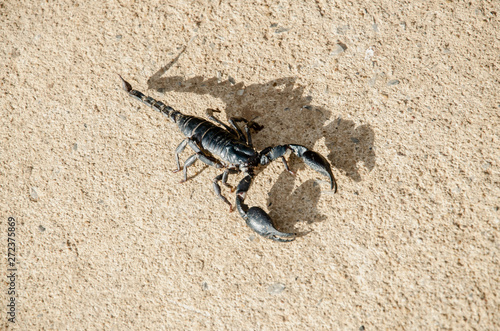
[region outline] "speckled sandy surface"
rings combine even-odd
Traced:
[[[2,257],[7,254],[7,218],[16,218],[16,326],[20,329],[224,329],[263,330],[500,329],[500,173],[500,68],[500,2],[410,1],[321,1],[291,5],[286,2],[140,1],[73,1],[69,2],[9,1],[1,3],[0,130],[0,246]],[[234,115],[254,118],[266,127],[253,137],[257,148],[286,143],[304,144],[328,157],[339,185],[338,194],[331,194],[323,178],[294,157],[289,158],[294,178],[277,161],[263,170],[255,180],[247,201],[267,209],[280,229],[303,233],[294,243],[280,244],[258,237],[213,194],[211,181],[220,171],[198,163],[190,169],[190,180],[180,186],[180,174],[173,174],[175,148],[183,138],[173,123],[127,96],[121,89],[117,74],[123,75],[133,86],[185,113],[203,116],[206,108],[220,108],[223,121]],[[0,265],[2,278],[0,328],[14,326],[7,321],[7,265],[5,257]],[[230,183],[236,184],[242,176],[231,176]]]

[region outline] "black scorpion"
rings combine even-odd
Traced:
[[[291,144],[268,147],[259,152],[254,149],[251,138],[250,129],[259,129],[263,128],[256,123],[240,117],[228,119],[231,126],[226,125],[212,115],[213,110],[207,110],[208,118],[218,125],[198,117],[185,115],[137,90],[133,90],[131,85],[120,76],[123,89],[131,96],[166,116],[177,125],[186,138],[180,143],[175,152],[177,168],[174,172],[183,171],[183,177],[181,183],[187,180],[187,168],[197,160],[216,168],[225,168],[224,172],[214,178],[213,184],[216,195],[230,206],[230,212],[233,208],[231,204],[221,193],[219,181],[231,188],[227,183],[228,175],[243,172],[245,176],[239,183],[236,189],[236,207],[242,217],[250,228],[263,237],[276,241],[285,242],[294,241],[296,234],[280,232],[273,225],[270,217],[261,207],[254,207],[248,208],[244,201],[254,176],[254,168],[260,165],[266,165],[277,158],[281,158],[286,170],[291,173],[284,157],[285,153],[290,150],[314,170],[330,178],[330,188],[337,191],[337,185],[329,163],[323,156],[300,145]],[[184,162],[184,167],[180,167],[179,156],[188,144],[195,153]],[[245,123],[244,129],[246,134],[235,124],[241,122]]]

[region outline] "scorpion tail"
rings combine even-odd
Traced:
[[[120,77],[122,84],[122,88],[132,97],[138,100],[152,108],[157,111],[168,117],[174,122],[176,122],[177,117],[180,113],[176,111],[171,107],[166,105],[162,102],[154,99],[146,95],[139,91],[133,89],[130,83],[129,83],[122,78],[121,75],[117,75]]]
[[[248,208],[248,205],[243,203],[251,183],[252,175],[248,175],[241,180],[237,188],[236,195],[236,206],[240,214],[250,228],[258,234],[268,239],[281,242],[289,242],[295,239],[296,234],[292,233],[287,233],[279,231],[273,226],[270,216],[260,207],[254,207]]]
[[[124,80],[122,76],[121,75],[117,75],[120,77],[122,84],[123,91],[124,90],[128,93],[130,93],[132,91],[132,87],[131,84]]]

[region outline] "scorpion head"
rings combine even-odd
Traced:
[[[234,144],[227,147],[226,157],[230,163],[239,166],[240,170],[245,171],[252,168],[257,166],[260,162],[260,158],[259,153],[252,148],[245,144]]]

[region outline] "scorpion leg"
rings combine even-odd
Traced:
[[[289,169],[288,164],[284,156],[281,156],[282,163],[283,163],[286,170],[288,172],[293,175],[295,175],[295,173]]]
[[[223,175],[222,179],[222,183],[227,187],[231,189],[231,192],[234,192],[235,188],[229,184],[227,183],[228,175],[230,174],[234,174],[239,173],[239,170],[235,169],[228,168],[222,175]]]
[[[188,180],[187,179],[187,168],[193,164],[197,160],[199,160],[206,164],[217,168],[221,168],[222,166],[221,164],[216,161],[214,161],[207,156],[205,155],[201,152],[200,152],[190,156],[185,162],[183,168],[183,179],[179,183],[183,183]]]
[[[239,117],[231,117],[228,121],[231,125],[231,127],[227,125],[212,115],[215,112],[220,112],[220,110],[212,109],[207,109],[206,114],[207,118],[220,125],[224,127],[228,131],[237,136],[243,143],[247,143],[251,147],[253,147],[249,128],[259,131],[264,127],[254,122],[246,120],[245,118]],[[246,135],[242,132],[240,128],[235,124],[238,122],[244,122],[245,126],[244,128]]]
[[[193,164],[198,158],[198,156],[197,154],[193,154],[186,160],[183,166],[183,179],[178,183],[184,183],[186,180],[187,182],[187,168]]]
[[[236,173],[239,171],[232,169],[227,169],[221,174],[215,177],[213,183],[214,189],[217,196],[230,206],[230,212],[234,211],[233,210],[232,204],[228,201],[228,199],[221,194],[221,189],[218,183],[220,180],[226,186],[231,188],[233,191],[233,188],[228,184],[227,183],[228,174],[231,173]]]
[[[179,183],[184,183],[187,179],[187,168],[191,166],[197,159],[209,166],[217,168],[222,168],[223,166],[219,161],[215,160],[208,155],[205,155],[202,151],[191,138],[186,138],[177,148],[176,153],[176,157],[178,161],[177,149],[178,151],[180,148],[180,153],[186,147],[185,144],[187,143],[193,150],[196,154],[191,155],[184,163],[183,170],[183,178]],[[177,170],[174,170],[175,173],[181,170],[180,166]]]
[[[215,117],[213,116],[213,112],[220,112],[220,110],[212,109],[208,109],[207,108],[206,113],[207,118],[213,121],[222,126],[228,131],[233,134],[237,136],[240,134],[232,128],[227,125]]]
[[[295,155],[301,158],[309,167],[323,175],[329,177],[331,189],[337,192],[337,184],[332,172],[331,167],[327,160],[321,155],[301,145],[290,144],[288,145],[281,145],[273,147],[268,147],[260,153],[261,158],[260,163],[264,165],[280,157],[281,157],[286,169],[289,171],[286,161],[283,156],[289,150],[293,151]]]
[[[175,173],[181,170],[179,158],[179,155],[182,153],[186,146],[189,140],[189,138],[187,138],[183,140],[176,149],[175,154],[175,156],[177,167],[178,168],[172,171]]]
[[[248,121],[247,119],[240,117],[233,117],[228,120],[228,122],[239,132],[241,141],[253,148],[253,145],[251,137],[250,128],[253,129],[258,132],[259,131],[263,129],[263,126],[262,126],[257,123],[252,121]],[[245,124],[244,128],[246,136],[246,139],[245,136],[241,130],[241,129],[235,124],[239,122],[244,122]]]
[[[251,184],[252,177],[249,173],[247,176],[242,179],[238,185],[236,193],[236,206],[240,214],[250,228],[258,234],[264,237],[275,241],[284,242],[289,242],[295,239],[296,234],[292,233],[279,232],[273,225],[270,217],[261,207],[254,207],[248,208],[248,205],[244,204],[245,196]]]

